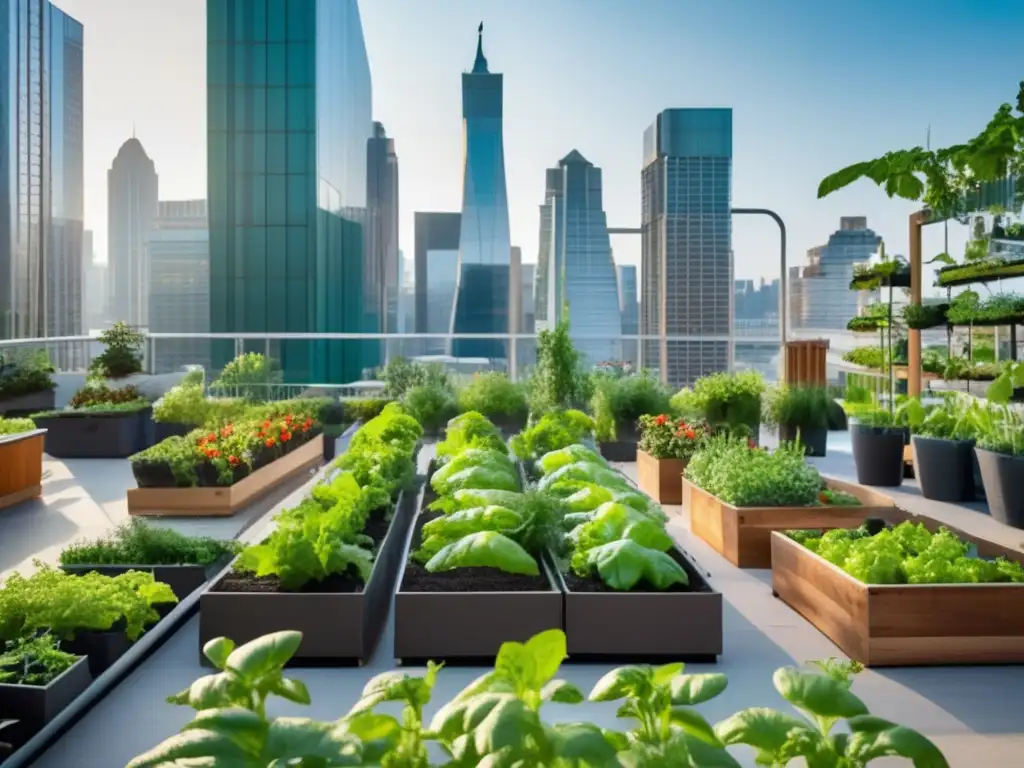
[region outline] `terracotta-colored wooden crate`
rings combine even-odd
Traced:
[[[128,490],[127,498],[129,514],[139,516],[231,516],[250,503],[271,491],[278,483],[318,465],[323,459],[323,435],[318,436],[299,448],[270,463],[231,486],[219,487],[172,488],[137,488]]]
[[[638,482],[639,488],[656,501],[663,504],[682,504],[682,475],[688,462],[681,459],[656,459],[642,450],[638,450],[636,459]]]
[[[857,527],[868,517],[886,517],[895,508],[892,499],[868,487],[827,478],[830,489],[851,494],[861,501],[861,506],[767,507],[736,507],[726,503],[687,480],[683,480],[683,504],[689,510],[691,530],[736,566],[743,568],[771,568],[771,532],[781,530],[815,528],[827,529]]]
[[[772,534],[772,591],[854,659],[868,666],[1024,663],[1024,584],[962,584],[872,585],[863,583],[781,533]],[[982,556],[1001,556],[1022,560],[1024,552],[1010,550],[956,531],[961,537],[975,542]],[[934,530],[941,524],[928,518],[906,515]]]
[[[0,510],[25,501],[40,497],[42,493],[42,466],[45,430],[36,430],[0,438]]]

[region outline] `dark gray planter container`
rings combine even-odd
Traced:
[[[804,428],[788,425],[778,425],[779,442],[794,442],[799,438],[805,449],[805,456],[820,457],[826,456],[828,428]]]
[[[93,679],[86,658],[81,658],[46,686],[38,686],[11,684],[0,684],[0,720],[9,719],[19,720],[17,724],[0,732],[0,740],[9,741],[16,748],[44,727],[90,686]]]
[[[616,427],[616,440],[599,444],[600,453],[606,460],[616,462],[635,462],[637,457],[637,448],[640,437],[636,422],[619,422]]]
[[[723,619],[722,596],[712,588],[685,554],[677,549],[670,554],[687,570],[692,592],[571,592],[556,570],[552,569],[565,596],[564,624],[570,661],[625,658],[671,659],[676,661],[715,662],[723,650]]]
[[[179,602],[211,580],[227,566],[232,558],[226,555],[210,566],[192,565],[62,565],[61,569],[66,572],[81,575],[91,572],[95,572],[107,576],[114,577],[133,570],[152,573],[156,581],[169,585]]]
[[[153,445],[173,436],[185,436],[195,428],[194,426],[185,424],[168,422],[161,422],[153,420]]]
[[[223,636],[231,638],[239,645],[269,633],[285,630],[297,630],[303,632],[303,640],[294,658],[298,662],[364,662],[372,656],[387,619],[398,568],[401,562],[412,518],[416,508],[416,495],[402,493],[396,505],[396,511],[363,591],[358,593],[247,593],[207,591],[200,596],[199,661],[206,667],[210,663],[201,653],[201,648],[210,640]]]
[[[990,515],[996,520],[1012,527],[1024,529],[1024,457],[1007,455],[976,448],[977,455]]]
[[[903,453],[909,431],[903,427],[887,428],[877,428],[853,423],[850,428],[853,453],[859,484],[880,487],[897,487],[902,484],[904,473]]]
[[[926,499],[949,502],[973,501],[975,497],[974,474],[974,441],[956,441],[913,435],[912,439],[915,473],[920,485],[922,496]]]
[[[141,411],[106,415],[85,413],[76,415],[42,417],[36,420],[37,427],[47,429],[44,452],[54,458],[66,459],[77,458],[125,458],[137,452],[139,443],[146,429],[140,422],[152,423],[150,417],[151,409],[147,407]]]
[[[27,416],[33,413],[55,409],[55,390],[49,389],[9,398],[0,399],[0,414],[9,417]]]
[[[132,643],[125,633],[122,620],[121,626],[116,625],[109,631],[80,631],[73,640],[62,642],[62,649],[69,653],[88,657],[88,668],[92,678],[97,678],[105,672],[131,648]]]

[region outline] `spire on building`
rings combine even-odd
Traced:
[[[475,60],[472,73],[477,74],[489,74],[487,60],[483,52],[482,41],[483,23],[481,22],[478,28],[478,43]]]

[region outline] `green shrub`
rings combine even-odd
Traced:
[[[135,387],[131,385],[119,388],[110,388],[106,384],[90,382],[76,392],[69,402],[68,407],[74,409],[79,409],[98,405],[131,403],[143,399]]]
[[[415,386],[407,391],[403,396],[400,401],[405,411],[419,423],[427,434],[437,434],[444,425],[459,412],[454,394],[448,387],[437,384],[424,384]]]
[[[16,349],[0,353],[0,399],[6,399],[53,389],[55,385],[53,378],[54,369],[45,350],[27,350]]]
[[[256,352],[249,352],[236,357],[226,365],[221,373],[210,386],[211,390],[252,401],[260,401],[268,399],[274,385],[281,384],[283,375],[276,361]]]
[[[833,401],[826,388],[814,386],[794,386],[780,385],[768,391],[764,412],[764,424],[773,427],[783,426],[807,429],[819,429],[828,427],[829,417],[829,404]]]
[[[875,346],[861,346],[853,349],[843,354],[842,359],[853,364],[863,366],[875,370],[885,370],[885,353],[882,348]]]
[[[660,415],[670,410],[671,393],[663,383],[647,371],[637,374],[619,377],[604,375],[596,376],[594,386],[595,392],[591,400],[591,410],[597,426],[597,438],[604,442],[616,440],[619,426],[635,428],[640,417],[646,415]]]
[[[444,388],[451,388],[452,384],[450,376],[442,364],[425,364],[413,361],[409,361],[402,357],[390,359],[381,372],[380,376],[385,385],[384,394],[387,399],[397,400],[404,396],[409,390],[419,386],[436,386]]]
[[[53,634],[47,633],[42,635],[17,638],[8,644],[6,648],[0,645],[0,684],[11,685],[45,686],[57,678],[78,661],[79,657],[61,650],[59,646],[59,639]]]
[[[94,377],[115,379],[142,372],[142,351],[145,337],[122,321],[118,321],[112,327],[100,333],[99,340],[105,347],[104,351],[92,360],[89,373]]]
[[[341,402],[346,412],[346,420],[352,422],[367,422],[379,415],[387,404],[393,401],[383,397],[372,397],[370,398],[344,398]]]
[[[154,420],[163,423],[173,423],[194,426],[204,425],[210,418],[212,410],[210,402],[206,397],[202,383],[182,382],[172,388],[154,405],[153,416]]]
[[[759,429],[765,385],[762,376],[754,371],[743,371],[736,373],[718,373],[697,379],[692,390],[682,390],[672,398],[671,407],[683,417],[691,419],[698,417],[705,421],[716,431],[724,430],[738,434],[756,436]]]
[[[172,529],[154,526],[140,520],[133,519],[102,538],[91,541],[73,543],[60,553],[60,565],[195,565],[208,566],[237,550],[237,542],[223,541],[207,537],[197,537],[187,536]]]
[[[507,422],[525,422],[528,412],[528,404],[524,389],[521,385],[511,381],[506,374],[498,372],[482,372],[474,374],[466,384],[459,389],[457,396],[458,407],[461,412],[476,411],[490,419]]]
[[[591,396],[589,376],[583,371],[581,354],[575,349],[569,333],[570,327],[567,318],[559,322],[554,330],[542,330],[537,337],[537,365],[530,379],[529,385],[531,414],[540,415],[555,410],[583,408]]]

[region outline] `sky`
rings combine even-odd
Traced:
[[[1024,68],[1019,32],[1024,26],[1022,0],[560,0],[359,0],[373,81],[374,116],[395,140],[400,170],[400,244],[409,260],[413,252],[415,210],[460,210],[462,197],[461,72],[472,67],[478,23],[485,22],[484,45],[491,70],[504,73],[504,141],[512,242],[523,249],[524,261],[535,261],[545,170],[574,148],[603,170],[604,204],[610,227],[639,226],[642,134],[660,110],[671,107],[731,107],[734,112],[733,207],[771,207],[787,224],[789,264],[804,263],[807,249],[825,242],[844,214],[866,216],[891,253],[906,253],[911,202],[892,200],[866,180],[819,202],[815,196],[820,179],[839,168],[896,149],[925,144],[929,129],[932,148],[962,141],[978,133],[1002,102],[1014,102]],[[56,0],[56,4],[85,26],[85,147],[86,227],[95,230],[97,258],[106,259],[106,173],[120,145],[135,132],[158,168],[161,199],[205,198],[205,0]],[[779,229],[767,218],[735,217],[733,229],[736,277],[779,277]],[[617,236],[611,243],[619,263],[640,263],[637,237]],[[942,224],[925,229],[925,259],[945,248]],[[948,229],[950,253],[961,255],[966,229],[953,223]]]

